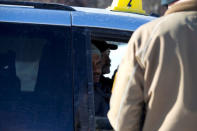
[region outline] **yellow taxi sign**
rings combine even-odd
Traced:
[[[142,0],[113,0],[111,7],[109,7],[110,10],[117,11],[130,12],[142,14],[146,14],[145,10],[143,10],[142,5]]]

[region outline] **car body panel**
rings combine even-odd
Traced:
[[[34,9],[33,7],[29,6],[28,7],[14,6],[0,5],[0,22],[7,22],[24,23],[39,24],[52,25],[65,26],[69,26],[71,25],[70,16],[70,12],[66,11],[52,10]]]
[[[100,9],[90,8],[74,7],[77,11],[72,12],[72,26],[87,27],[91,27],[104,28],[120,30],[131,31],[133,32],[134,31],[140,26],[150,21],[155,19],[155,17],[148,16],[137,14],[122,12],[117,12],[111,11],[107,9]]]
[[[103,28],[108,29],[112,29],[130,31],[134,31],[140,26],[150,21],[155,19],[155,17],[148,16],[137,14],[130,13],[116,12],[105,9],[83,8],[85,7],[72,7],[77,10],[75,11],[68,11],[56,10],[44,9],[46,10],[40,9],[34,9],[33,7],[29,6],[14,6],[0,5],[0,12],[4,12],[0,14],[0,22],[8,22],[23,23],[42,24],[53,25],[68,26],[89,27]],[[10,10],[12,13],[12,15],[10,15]]]

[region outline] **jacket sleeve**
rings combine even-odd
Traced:
[[[141,117],[143,113],[144,98],[143,91],[144,79],[143,81],[144,75],[144,70],[140,65],[136,56],[135,37],[132,37],[128,45],[128,47],[125,55],[120,65],[117,73],[115,78],[113,87],[112,94],[110,101],[110,109],[108,113],[108,117],[113,128],[117,131],[139,131],[141,127],[140,128],[141,121]]]

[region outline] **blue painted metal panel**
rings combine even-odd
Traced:
[[[66,26],[70,26],[71,24],[70,12],[68,11],[51,10],[41,9],[37,9],[26,7],[8,6],[4,6],[0,5],[0,22],[8,22],[25,23],[43,24],[52,25],[57,25]]]
[[[130,13],[118,12],[113,12],[105,9],[101,9],[85,8],[74,7],[74,8],[79,11],[73,12],[72,13],[72,25],[75,26],[82,26],[93,27],[104,28],[117,29],[121,30],[134,31],[140,26],[150,21],[155,19],[155,17],[148,16]]]

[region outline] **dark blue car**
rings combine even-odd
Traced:
[[[119,46],[126,44],[134,31],[143,24],[155,19],[154,17],[131,13],[117,12],[110,11],[106,9],[100,9],[64,6],[62,5],[41,3],[23,2],[0,1],[0,131],[72,131],[76,130],[95,131],[94,100],[91,55],[90,45],[92,39],[97,40],[103,40],[118,43]],[[116,54],[117,59],[121,54]],[[79,120],[80,116],[85,119]]]

